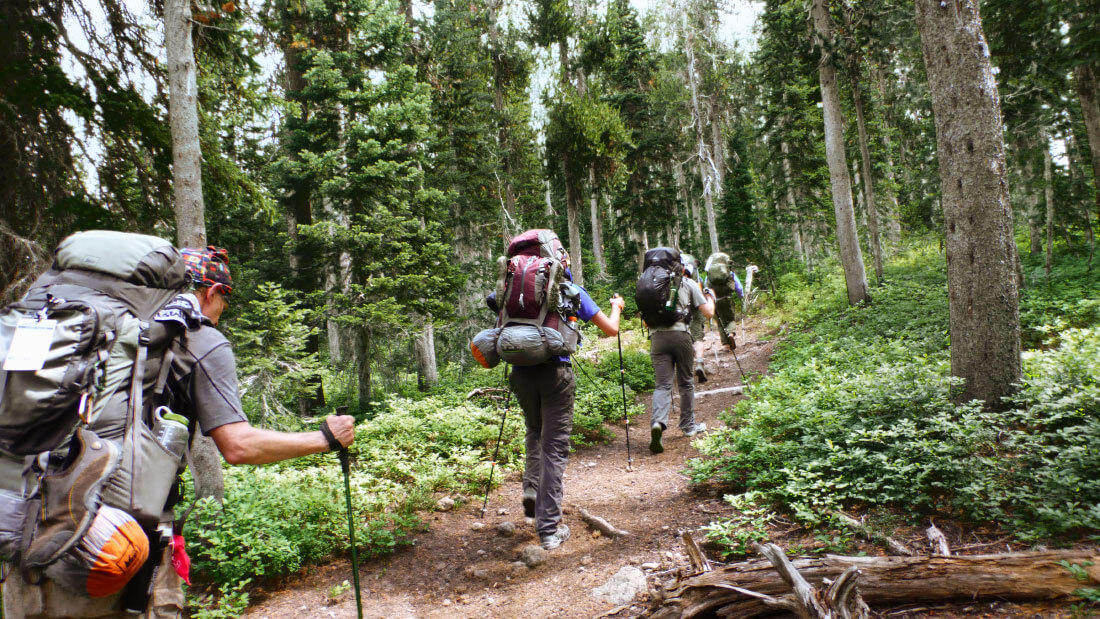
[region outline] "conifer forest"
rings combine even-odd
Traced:
[[[192,562],[190,617],[355,617],[349,520],[368,617],[746,617],[786,612],[802,617],[1085,617],[1100,613],[1100,81],[1100,0],[0,0],[0,306],[17,301],[50,265],[56,245],[73,232],[103,228],[158,236],[179,246],[227,249],[234,288],[218,328],[232,343],[243,410],[254,426],[285,431],[313,430],[334,410],[356,416],[347,511],[339,460],[326,453],[259,467],[227,465],[199,439],[178,512],[194,505],[184,533]],[[574,365],[577,392],[563,502],[573,538],[538,562],[528,550],[539,541],[520,508],[525,419],[500,367],[484,370],[471,354],[470,340],[498,319],[485,305],[510,239],[534,227],[555,230],[568,253],[572,277],[608,315],[616,292],[626,300],[618,339],[587,323]],[[670,427],[662,455],[648,450],[655,372],[635,293],[647,248],[674,247],[699,261],[723,251],[747,290],[736,310],[736,347],[723,347],[712,320],[697,351],[711,380],[695,385],[695,409],[708,431],[686,439]],[[601,587],[624,569],[641,573],[638,594],[613,601]],[[818,611],[809,608],[781,569],[783,555],[816,591]]]

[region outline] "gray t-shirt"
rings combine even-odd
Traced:
[[[703,294],[702,290],[698,283],[684,276],[681,281],[681,285],[678,292],[678,297],[677,308],[680,310],[687,310],[696,308],[706,303],[707,299]],[[651,331],[688,331],[689,327],[686,322],[680,321],[670,326],[664,327],[653,327]]]
[[[210,431],[225,424],[247,421],[240,402],[234,356],[227,339],[211,325],[204,324],[197,329],[186,331],[173,345],[172,390],[176,409],[190,418],[196,418],[204,435],[209,435]]]

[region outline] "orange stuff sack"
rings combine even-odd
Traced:
[[[140,569],[149,557],[149,539],[135,519],[122,510],[107,506],[101,506],[90,528],[79,542],[46,570],[46,576],[75,593],[94,598],[109,596],[120,592]]]
[[[495,328],[491,329],[486,329],[476,334],[470,344],[471,353],[481,366],[487,369],[495,367],[500,361],[500,357],[497,347],[497,341],[501,332],[501,328]]]

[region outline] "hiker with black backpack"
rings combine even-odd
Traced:
[[[239,399],[234,357],[227,340],[215,329],[233,288],[227,251],[213,247],[178,250],[157,237],[106,231],[73,234],[59,245],[52,268],[34,283],[23,299],[0,312],[0,354],[5,358],[0,377],[0,556],[9,566],[3,588],[3,608],[6,619],[130,617],[179,618],[183,613],[189,562],[183,547],[182,522],[174,519],[173,507],[180,499],[178,480],[188,458],[189,439],[197,429],[210,436],[228,462],[235,464],[259,464],[344,448],[354,440],[354,418],[329,415],[316,432],[283,433],[255,428],[246,419]]]
[[[537,533],[543,548],[550,550],[557,548],[570,537],[570,529],[562,520],[563,478],[570,446],[576,387],[570,357],[580,345],[579,321],[592,322],[607,336],[617,335],[624,300],[616,295],[611,300],[611,316],[605,315],[584,288],[572,282],[568,255],[554,231],[535,229],[520,234],[510,242],[506,255],[498,260],[498,285],[486,302],[498,316],[496,327],[482,331],[471,341],[471,351],[480,364],[489,369],[501,361],[514,365],[508,381],[524,413],[526,454],[522,504],[526,517],[535,519]]]
[[[699,284],[686,276],[680,252],[674,248],[659,247],[646,251],[642,274],[637,283],[635,297],[643,319],[651,331],[651,357],[656,379],[653,401],[650,451],[656,454],[664,451],[662,436],[667,427],[671,410],[673,379],[678,384],[680,396],[680,413],[679,426],[684,436],[692,437],[706,430],[706,424],[694,421],[694,383],[692,375],[695,354],[690,328],[692,308],[697,308],[707,319],[714,315],[713,298],[705,295]]]

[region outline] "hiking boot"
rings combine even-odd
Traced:
[[[706,423],[695,423],[687,429],[683,431],[684,436],[688,437],[692,437],[706,431]]]
[[[651,428],[651,442],[649,447],[651,452],[655,454],[662,453],[664,450],[662,442],[663,426],[659,423],[654,423]]]
[[[536,498],[536,494],[534,491],[524,490],[523,495],[522,502],[525,518],[535,518]]]
[[[570,537],[570,528],[562,522],[554,533],[540,536],[541,545],[546,550],[553,550],[557,548]]]
[[[74,434],[64,468],[57,472],[43,476],[40,489],[42,504],[36,530],[24,558],[24,563],[31,568],[42,567],[52,563],[79,541],[89,528],[100,505],[100,491],[103,485],[120,464],[121,449],[112,442],[100,438],[91,431],[80,429]]]
[[[698,383],[702,384],[707,382],[707,377],[703,366],[701,364],[696,366],[695,371],[695,375]]]

